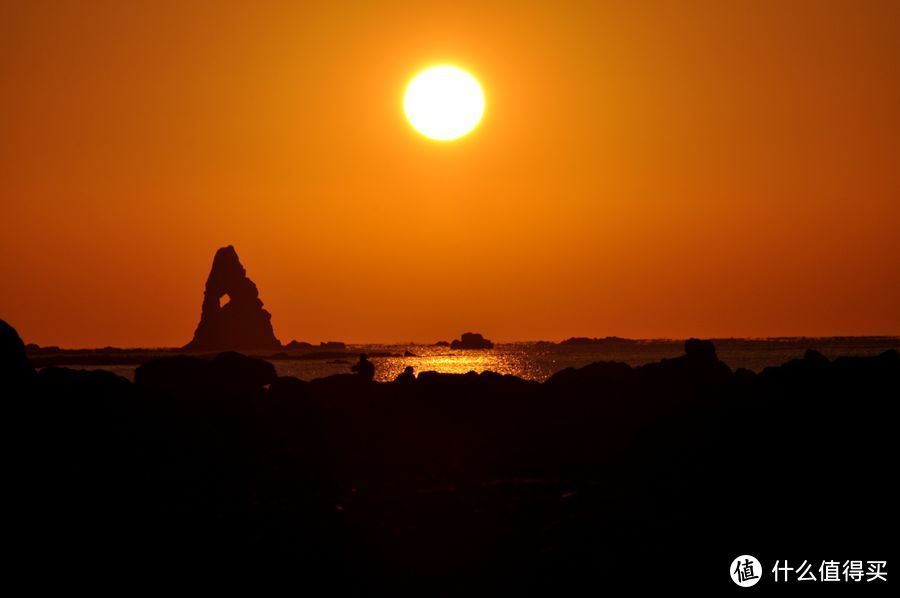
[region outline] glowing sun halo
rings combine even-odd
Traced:
[[[404,99],[404,110],[409,121],[414,128],[423,135],[434,140],[445,141],[453,140],[464,136],[477,126],[483,115],[485,102],[481,87],[476,79],[461,69],[446,64],[429,68],[415,76],[407,88]]]

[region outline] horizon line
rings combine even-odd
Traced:
[[[623,337],[614,335],[602,337],[582,336],[569,336],[559,340],[539,339],[491,341],[496,345],[532,344],[543,343],[560,344],[565,341],[573,339],[582,339],[602,341],[616,340],[649,343],[668,343],[683,342],[692,338],[711,341],[780,342],[806,340],[867,339],[900,339],[900,334],[869,334],[855,335],[838,334],[834,335],[788,335],[766,336],[722,336],[648,337]],[[65,347],[53,344],[42,345],[37,343],[26,342],[24,346],[44,349],[53,347],[63,351],[73,351],[113,349],[123,351],[170,351],[181,350],[198,353],[212,353],[217,351],[187,351],[183,345],[171,346],[116,346],[112,345],[73,347]],[[378,346],[433,346],[442,341],[425,342],[412,340],[387,342],[383,341],[371,342],[338,341],[333,340],[311,341],[297,341],[307,342],[315,348],[321,343],[340,342],[349,347]],[[241,349],[237,351],[270,351],[267,349]],[[282,343],[282,350],[289,343],[297,339],[293,339],[287,343]]]

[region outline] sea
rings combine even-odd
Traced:
[[[622,362],[635,366],[684,354],[684,340],[612,341],[592,343],[562,344],[527,342],[498,344],[491,350],[457,350],[441,346],[410,344],[374,344],[349,346],[345,354],[330,353],[321,357],[301,353],[276,356],[258,355],[271,360],[279,376],[291,376],[305,380],[348,372],[360,353],[368,354],[376,369],[376,380],[391,381],[409,365],[417,372],[429,371],[459,373],[491,371],[541,382],[564,368],[579,367],[598,361]],[[813,349],[831,359],[841,356],[872,356],[891,349],[900,350],[900,337],[838,337],[822,338],[714,339],[718,357],[733,369],[744,368],[758,372],[769,366],[776,366],[793,359],[802,358],[806,350]],[[105,369],[133,380],[136,365],[111,365],[97,366],[67,365],[72,368]]]

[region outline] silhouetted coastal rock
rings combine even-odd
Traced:
[[[0,389],[14,389],[27,385],[33,380],[34,370],[26,354],[25,345],[15,329],[4,321],[0,319]]]
[[[234,352],[224,352],[211,359],[183,355],[153,359],[135,369],[135,384],[147,389],[172,395],[190,398],[195,397],[202,398],[240,396],[252,396],[261,392],[263,387],[274,382],[277,376],[274,366],[269,362],[262,359],[248,357]]]
[[[281,399],[288,400],[294,400],[305,397],[309,387],[309,382],[300,380],[294,377],[277,377],[270,385],[267,393],[268,397],[277,400]]]
[[[447,341],[437,341],[434,345],[434,346],[443,347],[450,347],[451,343]]]
[[[716,351],[713,342],[694,338],[690,338],[685,341],[685,353],[688,358],[710,361],[717,359]]]
[[[550,377],[546,383],[551,386],[578,387],[590,387],[602,385],[611,386],[618,386],[633,382],[636,377],[636,370],[627,364],[618,362],[596,362],[580,368],[571,367],[561,370]]]
[[[230,352],[206,360],[196,356],[168,356],[150,361],[137,370],[134,383],[108,372],[47,367],[38,374],[13,422],[21,432],[10,488],[24,499],[25,533],[11,537],[16,546],[55,546],[34,566],[86,571],[100,562],[137,577],[175,578],[167,567],[200,575],[238,568],[260,578],[282,570],[308,588],[315,579],[340,594],[406,595],[398,590],[445,588],[465,595],[574,595],[591,586],[617,593],[671,593],[673,589],[719,596],[734,587],[723,567],[750,545],[753,554],[832,554],[859,545],[879,560],[893,548],[892,515],[898,497],[892,472],[900,378],[900,357],[894,349],[875,356],[827,358],[814,351],[758,374],[743,369],[732,373],[708,341],[690,340],[680,356],[638,366],[606,361],[560,371],[543,384],[490,372],[457,374],[404,371],[395,382],[382,383],[351,373],[307,381],[277,376],[269,363]],[[873,525],[856,525],[853,513],[877,513]],[[683,576],[706,563],[721,573]]]
[[[818,362],[823,365],[826,365],[829,361],[821,352],[811,349],[807,349],[804,354],[804,360],[810,361],[814,361]]]
[[[603,345],[625,345],[637,342],[631,339],[627,339],[619,337],[611,336],[609,337],[596,338],[588,337],[572,337],[564,340],[559,343],[560,346]]]
[[[310,343],[293,340],[291,342],[284,346],[284,349],[291,351],[310,351],[315,350],[321,352],[341,352],[346,351],[347,346],[344,342],[336,341],[324,341],[316,345]]]
[[[453,341],[450,346],[454,349],[470,349],[474,350],[481,349],[490,349],[494,347],[494,343],[489,340],[484,338],[481,334],[468,332],[462,334],[461,338]]]
[[[183,349],[193,351],[218,351],[244,349],[281,349],[281,344],[274,335],[269,312],[264,309],[256,286],[247,276],[232,245],[216,251],[211,271],[206,283],[200,321],[191,341]],[[221,299],[227,295],[228,302],[220,306]]]
[[[320,342],[319,347],[321,349],[331,351],[341,351],[346,350],[347,346],[344,342],[336,341],[327,341],[323,342]]]
[[[37,355],[54,354],[59,353],[63,350],[58,346],[53,345],[49,346],[40,346],[36,344],[32,343],[28,343],[25,348],[27,354],[32,355]]]
[[[715,347],[711,341],[695,339],[688,339],[684,344],[685,355],[643,365],[636,368],[649,386],[657,392],[651,393],[654,400],[667,394],[675,401],[682,401],[684,395],[699,396],[717,392],[732,383],[732,372],[729,366],[717,358]],[[660,401],[656,400],[658,406]],[[665,393],[661,392],[665,388]]]
[[[63,393],[78,397],[89,394],[92,398],[105,397],[112,397],[129,393],[132,386],[131,382],[125,378],[104,370],[86,370],[51,366],[42,369],[37,376],[38,388],[45,393],[49,391]]]
[[[311,361],[342,358],[353,355],[346,350],[332,351],[326,351],[320,350],[315,346],[312,350],[301,350],[288,353],[286,352],[280,352],[266,356],[267,359],[274,360],[305,361]]]
[[[311,343],[293,340],[283,347],[289,351],[301,351],[310,350],[314,347]]]

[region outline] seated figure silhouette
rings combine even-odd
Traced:
[[[375,373],[375,367],[373,363],[368,360],[368,356],[363,352],[359,357],[359,361],[351,367],[351,371],[355,372],[361,377],[367,380],[373,380]]]
[[[408,384],[414,382],[416,378],[414,372],[414,368],[411,366],[406,366],[403,372],[397,375],[395,379],[395,383],[404,383]]]

